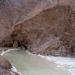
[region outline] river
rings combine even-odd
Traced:
[[[28,52],[26,52],[23,50],[19,50],[17,51],[16,49],[15,51],[11,51],[4,54],[4,55],[12,64],[13,65],[16,67],[19,72],[21,72],[22,75],[75,75],[75,59],[73,58],[68,58],[60,57],[46,56],[38,55],[34,55]]]

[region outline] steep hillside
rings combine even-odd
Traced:
[[[32,1],[24,0],[1,0],[0,3],[0,47],[23,47],[34,53],[41,54],[49,55],[64,56],[75,55],[75,22],[74,23],[75,17],[75,5],[74,7],[75,2],[72,0],[46,0],[48,1],[42,0],[30,0]]]
[[[74,55],[75,51],[74,48],[75,50],[75,42],[74,44],[75,38],[74,40],[75,36],[75,32],[74,34],[75,29],[74,25],[75,23],[74,21],[75,17],[75,13],[70,6],[62,6],[58,5],[54,7],[43,11],[39,13],[39,14],[28,20],[23,22],[23,23],[16,25],[12,31],[11,35],[10,37],[12,41],[13,39],[13,46],[15,47],[19,46],[23,46],[29,50],[34,53],[41,54],[50,55],[48,54],[59,56],[59,55],[62,56]],[[5,46],[7,45],[8,46],[10,45],[6,43],[8,42],[2,44]],[[12,47],[12,44],[11,45]]]

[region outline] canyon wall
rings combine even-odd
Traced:
[[[23,47],[27,49],[33,53],[40,54],[48,55],[63,56],[74,56],[75,54],[75,21],[74,23],[75,17],[75,2],[72,0],[46,0],[48,1],[42,0],[30,0],[32,1],[26,0],[1,0],[0,3],[0,35],[0,47]]]

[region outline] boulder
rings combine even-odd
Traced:
[[[11,63],[5,58],[2,56],[0,56],[0,75],[21,75],[16,72],[12,71],[11,67],[12,69],[12,67]]]
[[[20,74],[13,72],[11,72],[7,70],[0,68],[0,75],[20,75]]]
[[[9,69],[8,70],[12,68],[12,66],[9,61],[2,56],[0,56],[0,68],[7,69],[5,70]]]

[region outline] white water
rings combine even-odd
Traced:
[[[47,56],[37,55],[39,56],[35,55],[34,55],[28,52],[22,51],[17,51],[11,50],[11,52],[6,51],[8,52],[3,55],[11,61],[9,62],[13,62],[12,63],[18,70],[20,72],[24,75],[75,75],[75,58],[69,58],[59,57]]]
[[[75,75],[75,58],[71,58],[67,57],[68,58],[64,57],[57,57],[51,56],[47,56],[37,55],[40,56],[42,58],[49,60],[47,61],[52,61],[57,64],[57,67],[63,67],[67,69],[71,74],[71,75]]]

